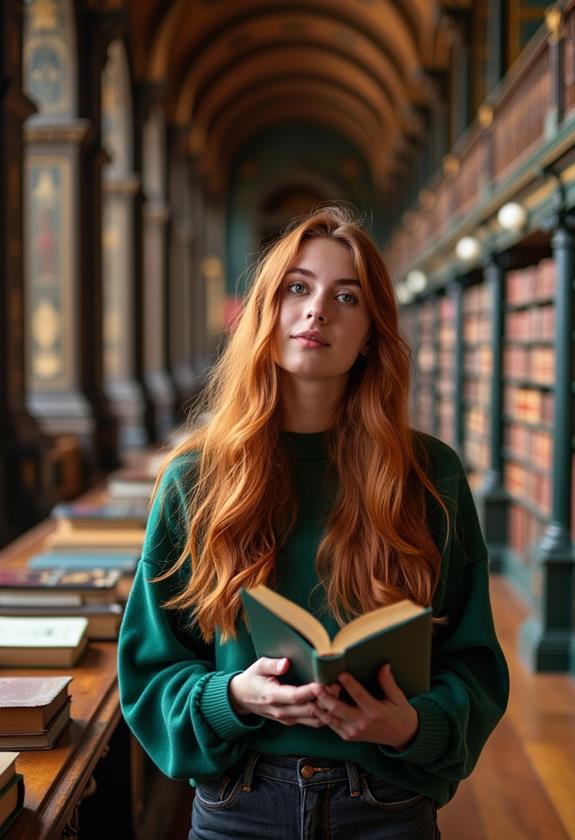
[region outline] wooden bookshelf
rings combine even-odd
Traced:
[[[508,272],[506,280],[505,307],[506,324],[504,350],[504,486],[510,497],[509,514],[509,547],[515,559],[525,566],[529,566],[529,549],[541,537],[551,512],[552,494],[552,430],[554,395],[554,302],[555,268],[553,260],[546,259],[533,266]]]
[[[465,460],[469,470],[470,485],[475,488],[479,485],[489,465],[490,459],[489,421],[490,415],[490,380],[492,368],[491,325],[489,306],[489,288],[484,282],[465,288],[463,295],[463,337],[464,383],[463,391],[465,440],[464,447]]]

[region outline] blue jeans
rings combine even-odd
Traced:
[[[250,753],[244,760],[217,778],[198,784],[192,810],[192,826],[187,840],[223,840],[228,837],[237,840],[397,840],[438,840],[440,836],[436,820],[436,804],[434,800],[385,782],[351,762],[341,762],[313,758],[279,757]]]

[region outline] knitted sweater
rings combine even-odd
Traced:
[[[488,590],[488,557],[473,499],[461,461],[453,449],[431,435],[423,435],[432,463],[431,477],[451,513],[451,537],[443,552],[440,578],[432,611],[449,619],[435,628],[430,691],[410,699],[420,718],[417,734],[404,751],[370,743],[344,741],[328,727],[290,726],[254,715],[237,716],[228,697],[228,682],[257,658],[244,621],[237,621],[237,638],[222,644],[216,631],[214,643],[206,644],[189,625],[189,616],[161,607],[178,585],[176,576],[155,584],[149,580],[172,564],[183,548],[190,482],[194,481],[195,455],[181,456],[167,470],[150,514],[143,551],[125,612],[119,640],[119,678],[121,705],[126,722],[151,758],[167,776],[195,781],[221,774],[249,750],[276,755],[296,755],[353,761],[391,783],[428,796],[443,805],[454,795],[459,781],[471,772],[487,739],[505,710],[508,696],[508,670],[494,630]],[[320,610],[321,594],[316,588],[315,555],[334,494],[334,471],[328,465],[324,434],[283,433],[288,443],[299,502],[298,520],[286,543],[277,551],[277,590],[316,614],[332,636],[338,628],[332,617]],[[445,523],[433,516],[432,534],[441,551],[445,544]]]

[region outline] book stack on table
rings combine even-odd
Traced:
[[[72,680],[71,676],[34,677],[26,676],[0,677],[0,750],[42,750],[51,749],[70,722],[70,705],[69,684]]]
[[[16,772],[16,761],[18,757],[18,752],[0,752],[0,837],[13,825],[23,808],[24,796],[24,780],[22,774]]]
[[[47,568],[36,569],[0,570],[0,615],[7,617],[30,617],[41,618],[82,616],[88,620],[87,638],[101,640],[117,638],[123,610],[122,573],[119,569],[77,569]]]
[[[31,570],[62,569],[78,571],[100,569],[116,569],[126,574],[133,574],[140,556],[148,511],[145,503],[141,501],[136,503],[128,502],[121,503],[108,501],[100,504],[75,503],[58,505],[52,513],[57,526],[44,542],[45,551],[32,556],[27,563]]]

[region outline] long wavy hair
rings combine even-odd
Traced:
[[[441,556],[429,529],[427,501],[430,493],[445,514],[449,534],[448,510],[429,477],[421,436],[409,424],[410,350],[399,330],[397,306],[390,277],[376,246],[348,208],[322,206],[301,220],[296,220],[259,260],[250,289],[226,347],[212,373],[203,406],[210,419],[172,452],[162,467],[156,487],[171,460],[194,451],[196,472],[189,496],[185,546],[176,562],[155,580],[170,577],[190,561],[188,581],[163,606],[191,611],[191,620],[206,641],[212,640],[217,626],[222,642],[236,636],[236,623],[241,609],[240,588],[273,582],[277,553],[293,528],[298,514],[285,439],[281,436],[281,407],[278,370],[272,353],[279,314],[282,282],[303,241],[311,237],[327,237],[350,248],[371,321],[370,353],[354,363],[332,428],[326,433],[328,457],[338,476],[337,495],[315,558],[319,580],[325,589],[326,603],[340,625],[356,615],[407,597],[422,605],[430,605],[438,580]]]

